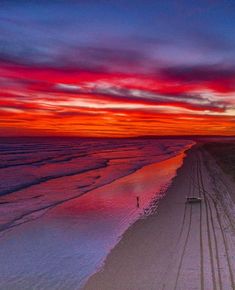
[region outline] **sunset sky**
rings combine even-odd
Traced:
[[[231,0],[185,0],[139,1],[115,0],[27,1],[2,1],[0,3],[0,136],[34,136],[38,135],[99,136],[124,137],[144,135],[235,135],[235,2]]]

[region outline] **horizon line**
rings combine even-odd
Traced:
[[[130,137],[124,136],[88,136],[68,135],[29,135],[21,136],[17,135],[7,136],[0,136],[0,138],[71,138],[90,139],[125,139],[148,138],[200,138],[204,137],[209,138],[213,138],[217,137],[222,138],[235,138],[235,135],[198,135],[195,134],[191,135],[148,135],[128,136]]]

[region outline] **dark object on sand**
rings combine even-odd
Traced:
[[[139,196],[136,197],[137,206],[139,209],[140,204],[139,200]]]
[[[201,203],[202,199],[203,198],[197,197],[187,197],[186,202],[189,203]]]

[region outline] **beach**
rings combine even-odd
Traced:
[[[234,203],[235,191],[234,182],[230,176],[226,175],[218,165],[215,160],[202,146],[195,145],[187,154],[182,167],[177,171],[177,175],[161,201],[155,214],[138,220],[125,232],[122,238],[108,256],[99,271],[90,278],[83,288],[85,290],[184,290],[205,290],[226,290],[235,289],[234,281],[235,277],[235,212]],[[201,197],[201,203],[186,203],[186,198],[192,196]]]

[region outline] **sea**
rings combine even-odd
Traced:
[[[0,138],[0,145],[0,290],[28,290],[81,289],[91,275],[100,270],[105,262],[105,258],[120,240],[123,234],[135,221],[157,213],[158,206],[182,164],[187,150],[195,143],[189,140],[175,139],[134,138],[124,139],[46,137],[36,138],[20,138]]]

